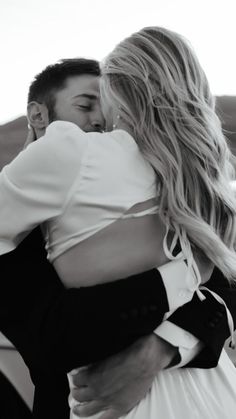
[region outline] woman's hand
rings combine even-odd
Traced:
[[[35,131],[33,127],[29,125],[28,126],[28,134],[25,142],[23,148],[24,149],[31,143],[37,139]]]

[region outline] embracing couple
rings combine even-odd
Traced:
[[[46,68],[31,84],[28,99],[28,118],[31,128],[27,147],[0,173],[0,264],[4,277],[1,310],[1,330],[14,344],[25,360],[35,385],[34,418],[96,417],[100,419],[133,418],[137,419],[172,418],[231,418],[236,406],[236,371],[222,348],[230,333],[233,341],[233,321],[236,317],[234,279],[236,275],[236,256],[234,251],[236,235],[235,216],[236,201],[231,183],[234,179],[233,158],[224,138],[205,75],[188,43],[179,35],[163,28],[151,27],[143,29],[121,42],[107,57],[100,69],[97,61],[81,59],[64,60]]]

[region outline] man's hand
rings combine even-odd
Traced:
[[[116,419],[127,413],[144,398],[150,388],[157,373],[169,365],[178,352],[177,348],[173,346],[154,334],[141,338],[125,350],[99,363],[78,369],[76,373],[71,377],[73,383],[76,388],[71,391],[72,397],[82,404],[79,404],[74,408],[73,412],[83,417],[89,416],[99,412],[103,412],[98,419]]]

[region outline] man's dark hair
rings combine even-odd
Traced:
[[[87,74],[89,75],[100,76],[100,71],[99,62],[95,60],[82,58],[74,58],[70,59],[63,59],[52,65],[47,66],[42,72],[36,75],[30,86],[28,96],[28,102],[35,101],[47,105],[49,116],[50,121],[54,120],[55,93],[64,88],[67,80],[70,77]]]

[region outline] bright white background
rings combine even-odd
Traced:
[[[80,56],[102,59],[121,39],[145,26],[154,25],[165,26],[181,33],[189,39],[194,47],[207,74],[213,93],[219,95],[236,95],[236,0],[101,0],[0,0],[0,56],[1,60],[0,71],[0,124],[5,122],[25,113],[27,92],[29,84],[35,74],[39,72],[47,65],[56,61],[61,58]]]

